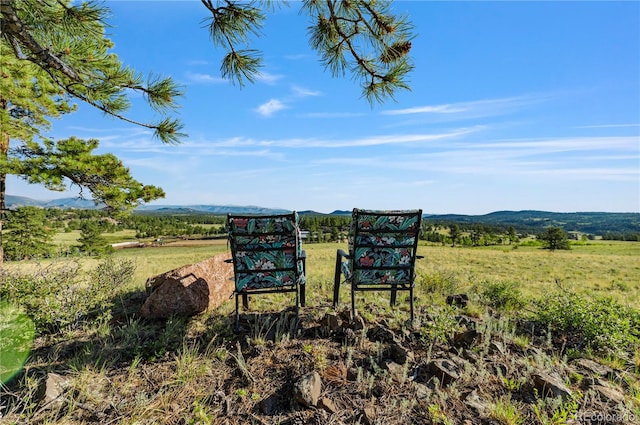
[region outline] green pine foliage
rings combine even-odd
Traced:
[[[4,237],[4,255],[9,260],[18,260],[44,258],[49,257],[55,253],[55,246],[51,242],[56,229],[47,226],[46,211],[40,208],[29,206],[25,206],[12,211],[9,216],[7,222],[6,231]]]
[[[568,239],[567,234],[561,227],[548,227],[543,233],[538,236],[538,240],[542,241],[545,248],[551,250],[551,251],[560,249],[561,250],[569,250],[570,247]]]
[[[113,251],[113,249],[102,234],[104,230],[100,223],[94,220],[83,221],[81,228],[81,235],[78,240],[80,243],[80,251],[88,255],[102,255]]]
[[[184,93],[171,79],[152,75],[146,81],[139,72],[121,63],[117,55],[112,52],[113,42],[106,37],[105,28],[109,10],[101,3],[92,1],[79,3],[68,1],[17,0],[10,2],[3,2],[1,10],[3,23],[2,42],[2,54],[3,70],[18,87],[28,86],[31,82],[16,73],[15,66],[21,67],[28,62],[30,71],[39,73],[38,81],[48,87],[53,87],[57,93],[54,99],[77,100],[87,103],[110,115],[154,130],[157,137],[165,143],[177,142],[184,135],[180,133],[182,125],[179,121],[168,117],[166,113],[177,106],[175,100]],[[143,94],[151,108],[165,115],[159,122],[140,122],[123,115],[130,107],[129,95],[131,91]],[[17,94],[12,90],[1,92],[5,102],[14,103]],[[36,103],[50,101],[51,92],[45,92],[43,96],[33,97]],[[38,109],[32,106],[27,111],[33,112]]]

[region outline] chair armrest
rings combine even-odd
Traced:
[[[416,259],[421,259],[426,258],[424,256],[420,255],[416,255]]]
[[[223,261],[226,263],[231,263],[234,261],[232,260],[234,259],[230,258]]]
[[[337,256],[339,257],[343,257],[349,259],[352,257],[342,249],[338,249],[337,252]]]

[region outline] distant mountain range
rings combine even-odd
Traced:
[[[448,214],[444,215],[424,214],[426,220],[443,225],[457,223],[469,225],[478,224],[501,226],[513,226],[519,230],[526,230],[533,232],[551,226],[558,226],[563,228],[567,231],[574,231],[600,235],[610,232],[635,233],[640,233],[640,213],[579,212],[571,213],[561,213],[530,210],[524,211],[498,211],[483,215],[470,215]],[[185,205],[143,205],[136,209],[137,213],[154,214],[273,214],[290,212],[290,210],[255,206]],[[76,198],[65,198],[46,201],[42,201],[24,197],[7,195],[5,200],[7,208],[16,208],[22,206],[37,206],[45,208],[78,209],[87,209],[100,208],[91,200]],[[344,210],[337,210],[327,214],[307,210],[297,212],[301,215],[350,215],[352,211]]]

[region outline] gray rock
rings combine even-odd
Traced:
[[[571,398],[573,392],[566,386],[561,378],[543,372],[539,372],[532,375],[534,385],[541,395],[545,396],[560,397],[565,401]]]
[[[477,391],[474,390],[470,393],[464,398],[464,403],[473,410],[480,416],[484,416],[488,411],[490,406],[489,403],[478,396]]]
[[[322,320],[321,323],[324,326],[330,331],[334,331],[340,327],[340,321],[338,315],[334,313],[327,313]]]
[[[409,350],[397,342],[392,342],[389,346],[387,351],[390,358],[395,362],[401,364],[406,364],[407,362],[412,363],[414,360],[414,356],[413,352]]]
[[[380,325],[378,325],[373,328],[369,329],[367,333],[367,337],[370,341],[377,342],[390,343],[398,341],[398,339],[394,332],[387,328]]]
[[[293,395],[295,400],[304,407],[316,407],[320,398],[322,382],[321,378],[318,372],[314,371],[303,376],[294,384]]]
[[[573,362],[574,365],[586,371],[601,377],[610,377],[613,375],[613,371],[611,368],[596,362],[592,360],[588,359],[581,358]]]
[[[450,383],[460,378],[460,367],[453,361],[449,359],[433,359],[427,366],[428,372],[435,376],[445,385]]]
[[[48,373],[44,382],[44,388],[42,400],[43,406],[47,409],[56,409],[61,407],[66,401],[64,394],[66,392],[70,385],[69,379],[61,375],[54,373]]]

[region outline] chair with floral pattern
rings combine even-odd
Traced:
[[[305,306],[305,254],[301,247],[301,242],[298,215],[295,211],[287,214],[267,215],[227,215],[228,239],[233,257],[228,261],[233,263],[235,286],[235,329],[239,330],[239,296],[243,297],[243,307],[248,310],[248,296],[256,294],[294,292],[296,297],[295,311],[298,318],[299,305]]]
[[[333,307],[338,306],[341,277],[344,276],[344,282],[350,284],[352,317],[356,317],[355,296],[356,291],[390,291],[391,306],[395,306],[397,290],[409,290],[411,322],[414,320],[414,303],[415,259],[420,257],[416,253],[421,226],[422,210],[385,211],[356,209],[352,213],[352,220],[348,240],[348,253],[340,249],[337,250],[334,286]]]

